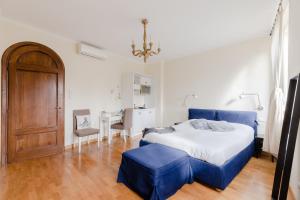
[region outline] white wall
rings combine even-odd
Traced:
[[[265,120],[266,118],[270,93],[270,78],[271,72],[269,55],[270,43],[269,37],[265,38],[259,38],[230,46],[217,49],[197,55],[182,58],[166,62],[164,66],[164,125],[169,125],[187,119],[187,109],[183,104],[185,96],[194,93],[198,95],[198,99],[191,98],[187,101],[188,107],[227,109],[246,110],[254,110],[256,106],[256,98],[250,98],[239,100],[238,95],[243,92],[257,92],[260,96],[265,110],[259,113],[259,117]]]
[[[290,24],[289,29],[290,33],[289,44],[289,74],[290,78],[300,73],[300,1],[298,0],[290,0]],[[300,199],[300,165],[300,131],[298,131],[298,136],[296,148],[294,157],[292,173],[290,183],[292,190],[296,197],[296,199]]]
[[[87,108],[91,109],[92,119],[93,126],[98,127],[99,122],[98,117],[101,110],[113,111],[121,109],[121,101],[117,98],[121,82],[122,73],[129,71],[143,73],[144,71],[144,65],[132,61],[108,52],[109,56],[107,60],[103,61],[80,55],[76,53],[76,41],[68,39],[37,29],[14,22],[6,19],[0,18],[0,56],[12,44],[23,41],[31,41],[41,43],[51,48],[61,56],[65,66],[65,91],[66,95],[65,100],[65,145],[71,144],[73,136],[72,131],[72,109],[78,109]]]

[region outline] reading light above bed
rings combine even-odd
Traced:
[[[240,94],[239,97],[241,99],[242,99],[248,96],[256,96],[258,100],[258,105],[256,109],[259,111],[262,111],[264,108],[261,103],[259,94],[257,93],[244,93],[244,92]]]
[[[189,97],[193,97],[191,98],[196,99],[198,98],[198,95],[194,94],[189,94],[185,96],[183,105],[186,107],[189,107],[187,105],[187,101]]]

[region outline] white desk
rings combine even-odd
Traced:
[[[119,112],[101,112],[100,115],[100,130],[103,130],[104,135],[102,137],[107,133],[108,139],[108,143],[111,144],[112,139],[112,135],[111,124],[118,122],[120,122],[122,119],[122,114]]]

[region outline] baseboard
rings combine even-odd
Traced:
[[[74,144],[65,145],[64,149],[66,150],[74,148],[76,145],[77,147],[77,143],[72,143]],[[129,138],[133,139],[137,137],[139,137],[143,134],[141,133],[137,133],[139,134],[131,135],[130,134]],[[113,137],[118,137],[120,136],[120,132],[115,132],[117,133],[113,133],[112,136]],[[98,141],[97,138],[93,138],[89,140],[90,143],[93,143]],[[101,140],[101,141],[106,140],[108,140],[108,136],[103,136]],[[85,140],[83,142],[82,140],[82,145],[87,144],[88,142],[89,141]]]
[[[72,149],[77,146],[77,143],[73,144],[67,145],[64,147],[65,150]],[[95,143],[99,140],[95,139],[91,139],[90,138],[89,143]],[[88,143],[87,139],[86,141],[82,141],[81,145],[82,144],[83,145],[88,144]],[[104,138],[101,139],[104,140]]]
[[[77,146],[79,144],[75,143],[72,143],[74,144],[66,145],[65,145],[64,149],[66,150],[71,149]],[[98,141],[98,140],[97,138],[93,138],[89,140],[89,143],[94,143]],[[120,132],[115,132],[117,133],[113,133],[112,136],[113,137],[118,137],[120,136]],[[108,136],[103,136],[101,140],[101,141],[106,140],[108,140]],[[82,145],[84,145],[88,143],[88,140],[84,140],[83,142],[82,140]]]
[[[72,143],[74,144],[67,145],[65,146],[65,150],[71,149],[77,146],[78,144],[76,143]],[[89,143],[95,143],[99,140],[97,138],[93,138],[89,140]],[[88,144],[88,140],[85,140],[80,143],[83,145]],[[107,136],[103,136],[101,140],[101,141],[106,140],[108,140],[108,137]],[[111,136],[116,137],[120,135],[120,133],[116,133]]]

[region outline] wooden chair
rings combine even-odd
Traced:
[[[120,130],[121,132],[121,134],[119,135],[123,136],[123,139],[126,143],[126,138],[129,132],[132,127],[132,115],[133,109],[131,108],[126,108],[123,113],[122,122],[116,123],[111,125],[111,129]]]
[[[98,149],[100,146],[100,130],[95,128],[89,128],[81,129],[77,129],[77,116],[88,115],[90,115],[90,110],[88,109],[83,109],[81,110],[74,110],[73,113],[73,132],[78,138],[78,152],[81,153],[81,147],[82,137],[88,137],[88,144],[89,142],[89,136],[97,134],[97,139]]]

